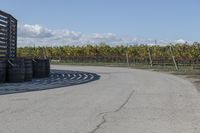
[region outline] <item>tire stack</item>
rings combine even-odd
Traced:
[[[33,76],[32,65],[32,59],[24,59],[25,75],[24,80],[25,81],[31,81]]]
[[[16,59],[12,60],[8,60],[7,76],[7,81],[10,82],[14,83],[19,82],[24,82],[25,72],[24,59]]]
[[[5,82],[6,78],[6,64],[7,64],[5,60],[1,60],[3,61],[0,61],[0,83],[1,83]]]
[[[32,81],[33,78],[44,78],[49,77],[50,73],[50,63],[49,59],[27,59],[17,58],[19,59],[5,60],[0,60],[0,83],[8,82],[11,83],[23,82]]]
[[[45,76],[48,77],[50,76],[50,63],[49,59],[45,59]]]
[[[45,65],[46,67],[45,60],[46,59],[34,59],[33,62],[33,77],[36,78],[45,78],[46,76],[46,70]]]

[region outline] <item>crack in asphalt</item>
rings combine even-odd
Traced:
[[[102,117],[103,121],[99,124],[97,125],[95,129],[94,129],[90,132],[88,133],[94,133],[99,129],[100,129],[103,124],[107,122],[104,114]]]
[[[88,133],[94,133],[101,128],[101,126],[107,122],[106,117],[106,115],[110,113],[114,113],[118,112],[122,109],[124,108],[124,107],[129,101],[135,91],[133,90],[132,90],[128,97],[125,101],[124,103],[123,101],[123,103],[120,107],[113,111],[111,111],[100,113],[97,115],[97,117],[102,116],[102,121],[96,126],[97,127]]]

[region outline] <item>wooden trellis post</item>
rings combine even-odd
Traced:
[[[126,54],[127,66],[130,67],[130,64],[128,51],[128,44],[127,47]]]
[[[47,48],[43,47],[42,48],[43,59],[47,59],[46,49]]]
[[[151,67],[153,67],[153,63],[151,54],[151,50],[148,46],[148,54]]]
[[[175,59],[175,57],[172,50],[172,47],[171,46],[169,47],[171,56],[172,57],[175,68],[177,71],[179,69],[177,63]]]

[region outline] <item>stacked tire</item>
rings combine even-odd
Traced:
[[[12,83],[28,81],[32,81],[32,78],[44,78],[49,77],[50,73],[50,63],[49,59],[27,59],[17,58],[19,59],[5,60],[0,60],[0,83],[3,83],[7,81],[7,82]]]
[[[45,59],[45,76],[48,77],[50,76],[50,63],[49,59]]]
[[[33,78],[44,78],[49,76],[50,74],[50,63],[49,59],[34,59],[33,62]]]
[[[8,60],[7,76],[7,81],[10,82],[14,83],[17,82],[24,82],[25,74],[25,72],[24,59],[15,59],[13,60]]]
[[[24,80],[25,81],[31,81],[33,76],[32,63],[32,59],[24,59],[25,75]]]
[[[1,60],[3,61],[0,61],[0,83],[1,83],[5,82],[6,78],[6,66],[7,62],[5,60]]]

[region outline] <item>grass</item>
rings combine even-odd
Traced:
[[[130,64],[129,68],[142,69],[146,69],[154,71],[162,72],[166,72],[178,75],[200,75],[200,68],[198,68],[194,69],[194,67],[190,65],[186,66],[179,66],[179,70],[176,70],[174,66],[172,65],[167,65],[163,66],[159,65],[155,65],[151,67],[149,64]],[[70,62],[72,61],[64,62],[58,62],[52,61],[51,64],[62,65],[74,65],[91,66],[101,66],[118,67],[128,67],[127,63],[111,62]]]
[[[51,62],[51,64],[58,65],[71,65],[80,66],[78,65],[87,66],[105,66],[120,67],[127,67],[127,64],[125,63],[113,63],[99,62]]]

